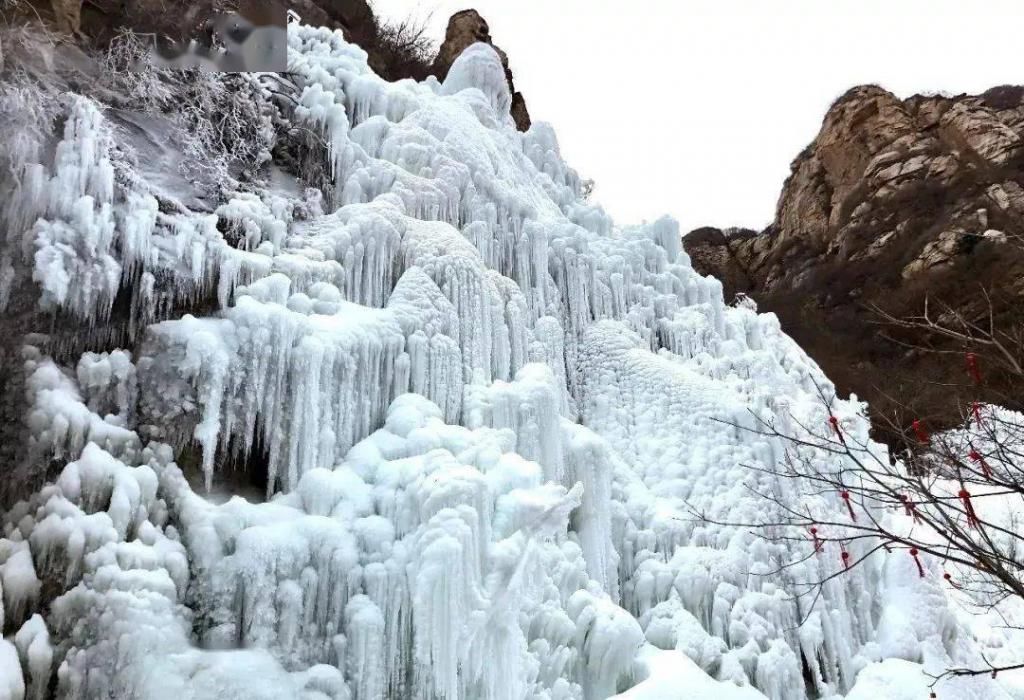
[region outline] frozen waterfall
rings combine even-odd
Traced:
[[[859,694],[915,669],[934,669],[977,653],[935,578],[922,579],[883,553],[824,586],[820,597],[796,595],[798,581],[821,580],[842,566],[837,550],[813,557],[812,542],[768,541],[739,526],[772,506],[756,494],[787,492],[769,472],[788,449],[779,439],[745,430],[756,415],[795,432],[827,428],[826,397],[848,433],[868,443],[862,405],[836,398],[832,384],[771,316],[723,302],[721,283],[693,272],[671,219],[622,228],[582,197],[581,179],[562,160],[550,126],[515,131],[504,73],[492,48],[475,44],[456,61],[445,81],[386,83],[370,71],[364,51],[329,30],[292,26],[288,68],[298,91],[289,117],[323,144],[307,158],[325,163],[327,185],[229,192],[213,210],[168,205],[104,103],[69,93],[52,157],[25,163],[0,205],[8,264],[30,268],[40,310],[101,329],[120,304],[128,308],[130,346],[97,342],[69,360],[31,343],[24,350],[28,445],[17,473],[53,476],[5,514],[0,550],[0,699],[59,698],[247,699],[600,700],[611,697],[803,700]],[[1002,690],[985,677],[959,680],[943,698],[998,698]],[[841,508],[836,493],[798,504],[809,512]],[[842,469],[841,455],[810,454],[826,468]]]

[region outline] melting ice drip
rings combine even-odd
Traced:
[[[25,236],[44,304],[102,324],[125,280],[133,280],[133,310],[141,340],[134,359],[122,351],[85,354],[73,373],[36,353],[27,353],[33,455],[67,462],[58,479],[7,514],[0,559],[6,639],[0,642],[0,697],[144,698],[573,698],[709,696],[784,700],[844,694],[862,669],[887,656],[940,665],[970,652],[937,587],[880,560],[827,583],[820,598],[794,598],[794,582],[819,580],[833,571],[840,559],[814,556],[780,574],[779,566],[811,551],[758,539],[745,529],[697,522],[695,509],[721,522],[754,520],[766,509],[756,490],[786,495],[786,484],[748,466],[772,467],[788,446],[751,432],[751,411],[789,432],[827,423],[818,393],[834,394],[831,384],[770,316],[724,305],[720,283],[693,272],[671,219],[623,229],[581,198],[580,179],[561,160],[552,130],[541,123],[522,135],[513,128],[504,73],[492,48],[474,45],[456,61],[445,81],[386,83],[368,70],[365,53],[337,33],[292,25],[288,66],[302,88],[295,120],[323,134],[333,177],[332,211],[323,213],[319,195],[237,194],[212,214],[161,211],[142,177],[115,178],[117,136],[97,102],[74,96],[53,165],[28,164],[7,216]],[[190,440],[200,445],[202,481],[214,486],[227,455],[265,452],[268,502],[209,501],[173,461]],[[215,289],[219,310],[149,324],[173,298],[199,295]],[[858,404],[836,400],[833,408],[852,437],[868,440]],[[922,602],[915,616],[893,614],[887,599]],[[839,507],[834,494],[801,505],[827,513]],[[230,244],[216,225],[220,217],[243,234]],[[841,468],[832,455],[812,453],[824,468]]]

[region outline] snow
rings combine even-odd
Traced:
[[[933,678],[926,674],[920,665],[903,660],[894,658],[871,664],[858,675],[856,684],[847,696],[847,700],[875,700],[882,698],[897,700],[913,700],[929,697],[929,693],[935,690],[938,698],[954,697],[969,700],[1010,700],[1012,696],[1004,690],[993,685],[986,685],[982,689],[966,687],[955,682],[941,682],[936,686],[932,686]]]
[[[661,650],[645,647],[638,656],[637,664],[643,680],[626,692],[613,696],[622,700],[763,700],[766,696],[747,686],[737,686],[727,682],[717,682],[701,671],[691,658],[678,651]]]
[[[717,697],[786,700],[883,692],[887,684],[920,689],[912,669],[978,661],[983,638],[952,609],[946,588],[918,577],[910,560],[876,555],[808,597],[799,582],[825,578],[842,566],[834,538],[819,557],[812,546],[765,540],[737,525],[772,516],[765,491],[817,514],[843,508],[837,494],[802,495],[769,472],[785,458],[785,441],[750,431],[760,417],[796,435],[827,434],[829,409],[852,439],[869,443],[862,404],[837,398],[832,384],[769,315],[749,304],[725,305],[721,283],[693,271],[670,218],[623,228],[582,198],[581,178],[562,161],[551,126],[515,132],[501,61],[489,46],[474,45],[455,62],[446,81],[385,83],[369,70],[366,54],[336,32],[291,25],[289,67],[300,89],[293,124],[322,136],[331,178],[322,191],[296,186],[227,193],[209,210],[168,201],[152,170],[124,156],[133,147],[99,102],[68,95],[67,119],[52,163],[26,164],[23,192],[4,210],[39,289],[39,309],[70,314],[91,328],[103,328],[122,292],[130,297],[130,349],[99,345],[69,360],[24,350],[31,456],[24,478],[32,495],[5,514],[0,559],[5,641],[0,642],[0,690],[11,697],[39,697],[53,684],[59,697],[231,698],[580,700]],[[949,685],[952,700],[999,692],[997,683],[981,678]],[[850,468],[834,453],[803,448],[824,469]],[[849,544],[856,558],[870,550],[860,541]],[[259,497],[239,486],[259,482]]]

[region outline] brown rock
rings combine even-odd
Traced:
[[[81,0],[51,0],[52,8],[54,13],[56,25],[58,30],[69,34],[76,34],[80,31],[81,25],[81,11],[82,5]]]
[[[449,18],[444,41],[439,50],[434,66],[439,78],[443,80],[455,59],[467,48],[474,43],[481,42],[493,45],[489,31],[489,26],[485,19],[475,10],[469,9],[455,13]],[[507,57],[502,51],[498,50],[499,55],[503,60],[503,65],[507,66]]]
[[[730,290],[730,296],[745,292],[751,288],[751,281],[744,268],[743,264],[734,253],[734,249],[740,241],[756,236],[756,232],[748,230],[736,231],[725,231],[711,227],[704,227],[690,232],[685,239],[686,249],[695,268],[700,269],[713,269],[722,272],[720,279],[726,289]]]
[[[962,143],[980,159],[996,166],[1004,165],[1011,159],[1020,154],[1023,143],[1021,136],[1008,125],[1003,123],[993,111],[982,106],[966,102],[962,102],[954,105],[944,114],[939,125],[950,132],[950,137]]]
[[[528,130],[532,124],[530,115],[524,98],[521,92],[512,92],[512,100],[510,112],[518,130],[524,132]]]
[[[315,26],[330,26],[332,23],[332,18],[321,5],[313,0],[289,0],[288,7],[301,17],[303,23]]]
[[[977,316],[980,284],[999,300],[1001,313],[1023,308],[1024,255],[1015,247],[998,243],[1024,234],[1024,87],[1002,86],[976,96],[914,96],[904,101],[878,86],[859,86],[848,91],[829,108],[817,137],[793,162],[779,199],[774,223],[757,236],[715,236],[698,229],[683,240],[696,270],[721,278],[728,299],[736,292],[748,292],[764,311],[776,311],[785,329],[823,366],[842,392],[853,391],[880,411],[890,408],[887,396],[902,386],[902,399],[910,403],[938,398],[954,409],[948,388],[963,380],[961,367],[947,357],[914,352],[877,338],[878,316],[869,310],[875,305],[901,315],[920,313],[925,297],[946,303],[961,313]],[[995,382],[992,390],[1021,397]],[[948,413],[935,420],[951,422],[960,418]],[[919,404],[921,413],[934,407]]]
[[[494,48],[501,60],[512,97],[511,114],[518,129],[523,132],[530,128],[531,121],[524,97],[515,90],[514,81],[507,54],[498,47],[493,44],[488,23],[475,9],[467,9],[454,14],[449,20],[445,37],[434,63],[433,72],[439,79],[443,80],[457,57],[472,44],[480,42],[488,44]]]

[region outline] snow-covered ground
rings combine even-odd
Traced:
[[[515,131],[504,73],[492,48],[477,44],[458,58],[445,81],[386,83],[370,72],[364,51],[326,30],[295,26],[289,31],[291,77],[300,87],[295,125],[320,134],[333,181],[326,192],[279,184],[229,197],[212,212],[165,206],[144,153],[137,153],[102,103],[69,95],[62,139],[50,162],[25,163],[3,214],[39,285],[41,306],[103,325],[123,284],[133,287],[133,318],[143,319],[133,353],[98,349],[66,367],[30,347],[25,351],[32,458],[64,465],[58,478],[6,514],[0,555],[5,640],[0,641],[0,698],[195,698],[461,698],[595,700],[606,698],[920,698],[929,693],[930,673],[973,661],[990,639],[963,616],[938,577],[920,578],[907,560],[879,554],[822,587],[821,597],[797,596],[800,582],[823,580],[842,566],[838,549],[809,557],[813,546],[766,540],[744,527],[708,523],[760,521],[775,507],[759,493],[795,498],[771,472],[788,448],[784,441],[750,432],[755,415],[791,434],[827,433],[830,411],[853,440],[868,441],[862,405],[835,398],[833,385],[769,315],[723,302],[721,283],[693,272],[671,219],[622,228],[581,197],[581,180],[562,161],[550,126]],[[1016,697],[1004,681],[978,677],[945,682],[935,689],[942,700]],[[264,462],[266,496],[209,497],[234,482],[226,466]],[[215,298],[211,309],[150,324],[173,300]],[[798,504],[809,512],[840,510],[838,493],[821,493]],[[841,455],[812,454],[826,470],[843,468]]]

